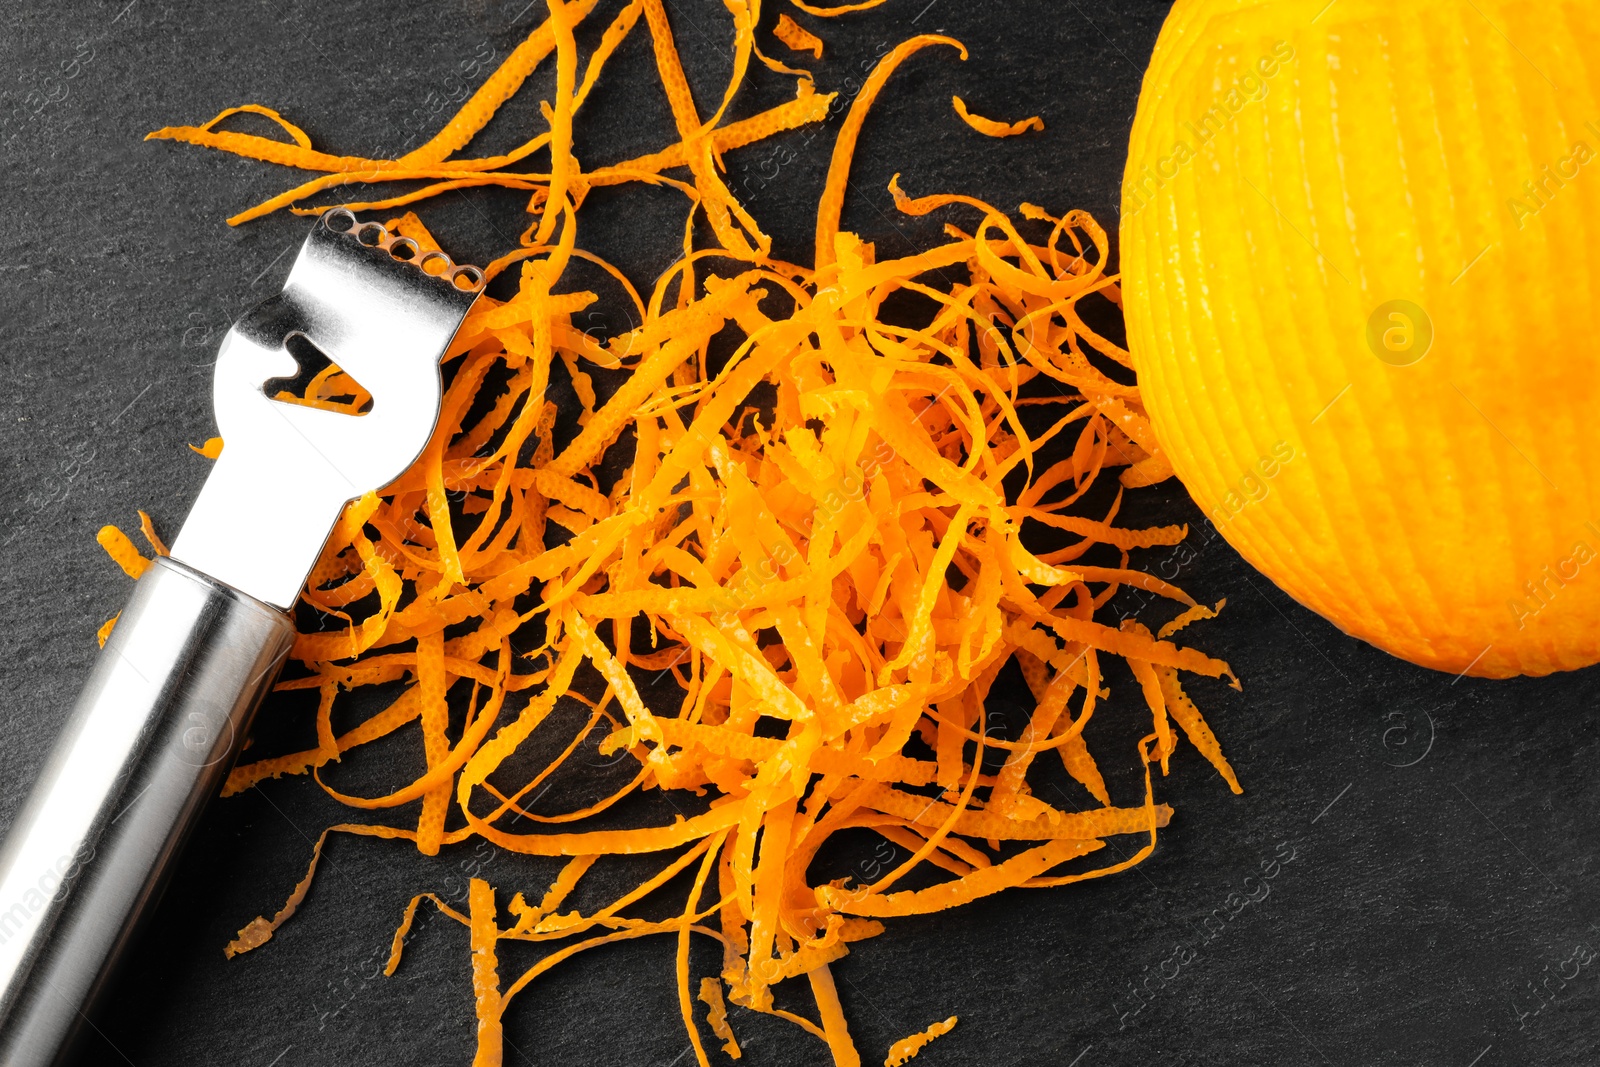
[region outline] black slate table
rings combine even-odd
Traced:
[[[880,1062],[890,1042],[954,1013],[961,1025],[924,1051],[920,1063],[1091,1067],[1132,1063],[1471,1067],[1596,1063],[1600,1041],[1600,963],[1571,970],[1600,944],[1596,851],[1600,843],[1600,672],[1489,684],[1416,669],[1348,638],[1295,604],[1213,537],[1176,483],[1132,495],[1127,520],[1191,523],[1181,581],[1196,597],[1229,605],[1194,641],[1234,665],[1246,688],[1193,685],[1248,791],[1236,799],[1187,746],[1158,790],[1179,812],[1148,863],[1120,876],[1057,890],[1009,893],[957,911],[897,923],[835,967],[846,1008],[867,1062]],[[8,825],[96,652],[93,632],[125,599],[129,585],[94,543],[96,529],[146,508],[170,537],[208,469],[183,446],[210,437],[209,364],[221,334],[240,311],[278,288],[306,222],[283,214],[234,230],[222,218],[287,186],[289,172],[185,146],[141,142],[142,133],[252,100],[279,108],[327,148],[375,155],[405,151],[432,127],[475,57],[506,55],[544,13],[521,0],[180,5],[151,0],[9,3],[0,13],[0,815]],[[382,841],[338,839],[304,908],[266,948],[229,962],[220,949],[251,916],[274,911],[301,873],[315,834],[342,815],[310,781],[291,778],[215,804],[99,1028],[85,1063],[156,1065],[467,1064],[474,1026],[465,933],[447,921],[423,921],[395,978],[378,974],[403,902],[421,887],[458,895],[475,871],[513,887],[549,879],[550,865],[466,847],[428,859]],[[914,31],[945,30],[970,46],[970,61],[925,52],[899,73],[866,128],[844,224],[898,255],[937,238],[938,220],[899,217],[884,187],[896,171],[911,192],[972,191],[1007,209],[1025,200],[1090,210],[1114,231],[1120,174],[1140,80],[1168,4],[1136,0],[994,3],[897,0],[821,29],[829,51],[815,67],[821,89],[850,88],[885,48]],[[662,1065],[693,1062],[676,1011],[667,944],[638,942],[582,957],[517,1000],[508,1017],[508,1063]],[[832,129],[729,154],[730,174],[787,257],[805,260]],[[666,144],[671,123],[659,91],[627,92],[652,78],[644,36],[635,34],[589,106],[578,131],[616,160]],[[666,197],[586,206],[581,241],[648,282],[675,258],[682,203]],[[513,243],[523,196],[490,191],[439,199],[423,211],[460,260],[481,261]],[[730,35],[724,8],[710,0],[672,0],[670,14],[703,101],[724,79]],[[825,1064],[819,1042],[738,1009],[732,1016],[752,1065]],[[976,136],[950,116],[952,92],[981,114],[1046,117],[1046,132],[999,143]],[[535,122],[545,71],[488,137],[505,141]],[[281,698],[264,711],[264,725],[301,714]],[[749,101],[790,95],[769,77]],[[1138,802],[1136,781],[1113,781],[1124,803]]]

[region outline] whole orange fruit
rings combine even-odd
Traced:
[[[1185,486],[1231,544],[1291,595],[1347,631],[1400,657],[1448,672],[1497,677],[1577,668],[1600,661],[1600,3],[1575,0],[1178,0],[1160,36],[1137,109],[1123,194],[1122,249],[1130,346],[1156,434]]]

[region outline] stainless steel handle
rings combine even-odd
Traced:
[[[295,632],[287,615],[175,561],[160,558],[140,578],[51,755],[0,851],[0,1067],[50,1067],[61,1062],[142,917],[152,911],[174,859],[239,752],[252,717],[287,656]]]

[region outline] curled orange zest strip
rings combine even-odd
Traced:
[[[811,52],[814,58],[821,59],[823,52],[823,41],[800,25],[786,13],[781,15],[773,31],[775,37],[792,51],[799,52]]]
[[[971,114],[961,96],[952,96],[952,103],[956,112],[961,119],[975,130],[988,136],[997,138],[1015,136],[1030,130],[1043,131],[1045,127],[1042,118],[1036,115],[1013,123],[1006,123]]]

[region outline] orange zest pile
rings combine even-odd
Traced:
[[[1123,491],[1169,477],[1135,387],[1106,371],[1129,356],[1079,313],[1091,301],[1121,303],[1105,232],[1085,213],[1024,207],[1022,223],[969,196],[908,197],[892,185],[899,208],[912,216],[952,208],[977,226],[908,258],[877,262],[873,246],[839,227],[851,160],[868,109],[914,52],[954,39],[912,37],[886,54],[850,103],[817,211],[814,265],[773,259],[770,241],[720,176],[722,154],[825,116],[834,98],[798,73],[795,100],[737,121],[728,117],[756,47],[757,3],[735,0],[733,77],[709,118],[690,92],[660,0],[633,0],[614,17],[597,48],[581,58],[573,26],[590,14],[595,0],[549,1],[549,16],[428,144],[396,160],[332,156],[267,107],[231,108],[203,126],[159,130],[154,136],[323,174],[232,219],[235,223],[349,183],[420,179],[428,184],[354,209],[400,207],[444,190],[490,184],[528,190],[531,220],[521,244],[488,267],[521,281],[506,301],[480,298],[445,361],[450,373],[440,426],[421,459],[394,485],[347,508],[302,597],[330,626],[298,638],[284,688],[317,693],[316,747],[240,765],[227,781],[229,794],[273,777],[312,774],[327,792],[353,810],[418,812],[413,823],[348,823],[330,829],[413,842],[423,854],[478,837],[504,850],[566,860],[548,887],[501,886],[473,878],[465,910],[421,893],[406,910],[394,941],[390,974],[424,902],[466,927],[478,1021],[476,1065],[501,1063],[502,1019],[520,990],[575,954],[618,941],[662,934],[676,939],[677,995],[696,1059],[709,1064],[704,1027],[738,1056],[727,1003],[785,1018],[824,1041],[837,1065],[860,1064],[829,966],[884,928],[881,919],[938,911],[1013,887],[1055,886],[1121,871],[1148,856],[1172,809],[1155,802],[1150,767],[1165,771],[1181,732],[1239,789],[1181,674],[1234,680],[1227,664],[1168,640],[1214,610],[1128,564],[1133,549],[1177,545],[1185,528],[1114,525]],[[572,151],[573,118],[614,48],[643,20],[677,138],[647,157],[585,170]],[[683,256],[647,293],[577,245],[579,207],[598,185],[664,183],[690,201]],[[1107,697],[1105,656],[1121,657],[1152,720],[1138,749],[1142,804],[1114,806],[1083,729]],[[454,158],[539,63],[555,54],[556,88],[545,131],[503,156]],[[409,729],[420,738],[426,772],[381,796],[351,796],[331,784],[335,764],[375,739]],[[602,344],[573,324],[599,297],[562,283],[576,258],[601,266],[627,295],[640,326]],[[576,752],[612,753],[637,767],[612,795],[566,805],[534,803]],[[896,862],[868,877],[813,881],[818,853],[841,831],[868,830],[897,847]],[[660,854],[657,873],[610,903],[584,910],[568,904],[595,863],[624,854]],[[1036,701],[1019,736],[992,729],[985,702],[1000,672],[1015,663]],[[1096,614],[1126,584],[1168,599],[1176,616],[1156,631]],[[331,725],[340,693],[401,682],[400,696],[359,724],[339,733]],[[1080,811],[1034,796],[1029,772],[1056,759],[1084,789]],[[307,895],[313,868],[272,920],[259,918],[241,931],[229,954],[263,945]],[[570,382],[582,406],[577,431],[558,444],[553,376]],[[497,946],[507,941],[545,942],[548,953],[528,970],[506,971]],[[279,123],[288,142],[218,128],[247,109]],[[911,328],[886,321],[885,301],[914,293],[933,309]],[[693,980],[690,942],[703,937],[722,949],[720,973]],[[669,919],[635,917],[635,904],[689,883]],[[814,1015],[778,1006],[774,989],[808,986]],[[955,1019],[898,1043],[889,1061],[903,1063]],[[1107,838],[1127,834],[1139,846],[1121,861],[1095,861]],[[143,565],[120,533],[101,539],[130,575]],[[414,215],[387,225],[433,248]],[[728,358],[712,357],[713,337],[743,338]],[[530,738],[559,756],[530,767]],[[644,818],[660,796],[682,813]],[[538,153],[547,173],[514,169]],[[696,247],[697,217],[716,244]]]

